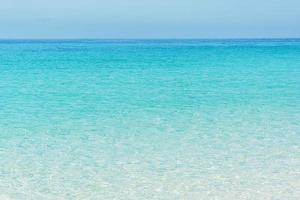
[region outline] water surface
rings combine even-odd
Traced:
[[[146,199],[179,200],[219,199],[296,200],[300,197],[300,40],[284,40],[0,40],[0,199],[19,200],[95,199],[141,200]]]

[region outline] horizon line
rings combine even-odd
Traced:
[[[185,37],[179,38],[137,38],[139,37],[135,38],[79,38],[81,37],[75,38],[71,38],[73,37],[67,38],[62,38],[64,37],[60,38],[0,38],[0,40],[288,40],[286,39],[293,40],[299,40],[300,38],[300,37],[234,37],[214,38],[183,38]]]

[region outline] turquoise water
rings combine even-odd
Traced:
[[[300,40],[116,40],[43,40],[37,41],[23,40],[1,40],[0,45],[0,200],[19,200],[97,199],[138,200],[149,199],[170,200],[197,200],[201,199],[228,200],[236,199],[277,200],[300,199]]]

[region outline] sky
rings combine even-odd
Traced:
[[[0,0],[0,38],[101,38],[204,38],[300,38],[300,0]]]

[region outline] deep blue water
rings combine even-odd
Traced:
[[[159,199],[163,200],[200,199],[264,199],[300,199],[300,39],[279,40],[0,40],[0,199],[54,199],[122,199],[126,200]]]

